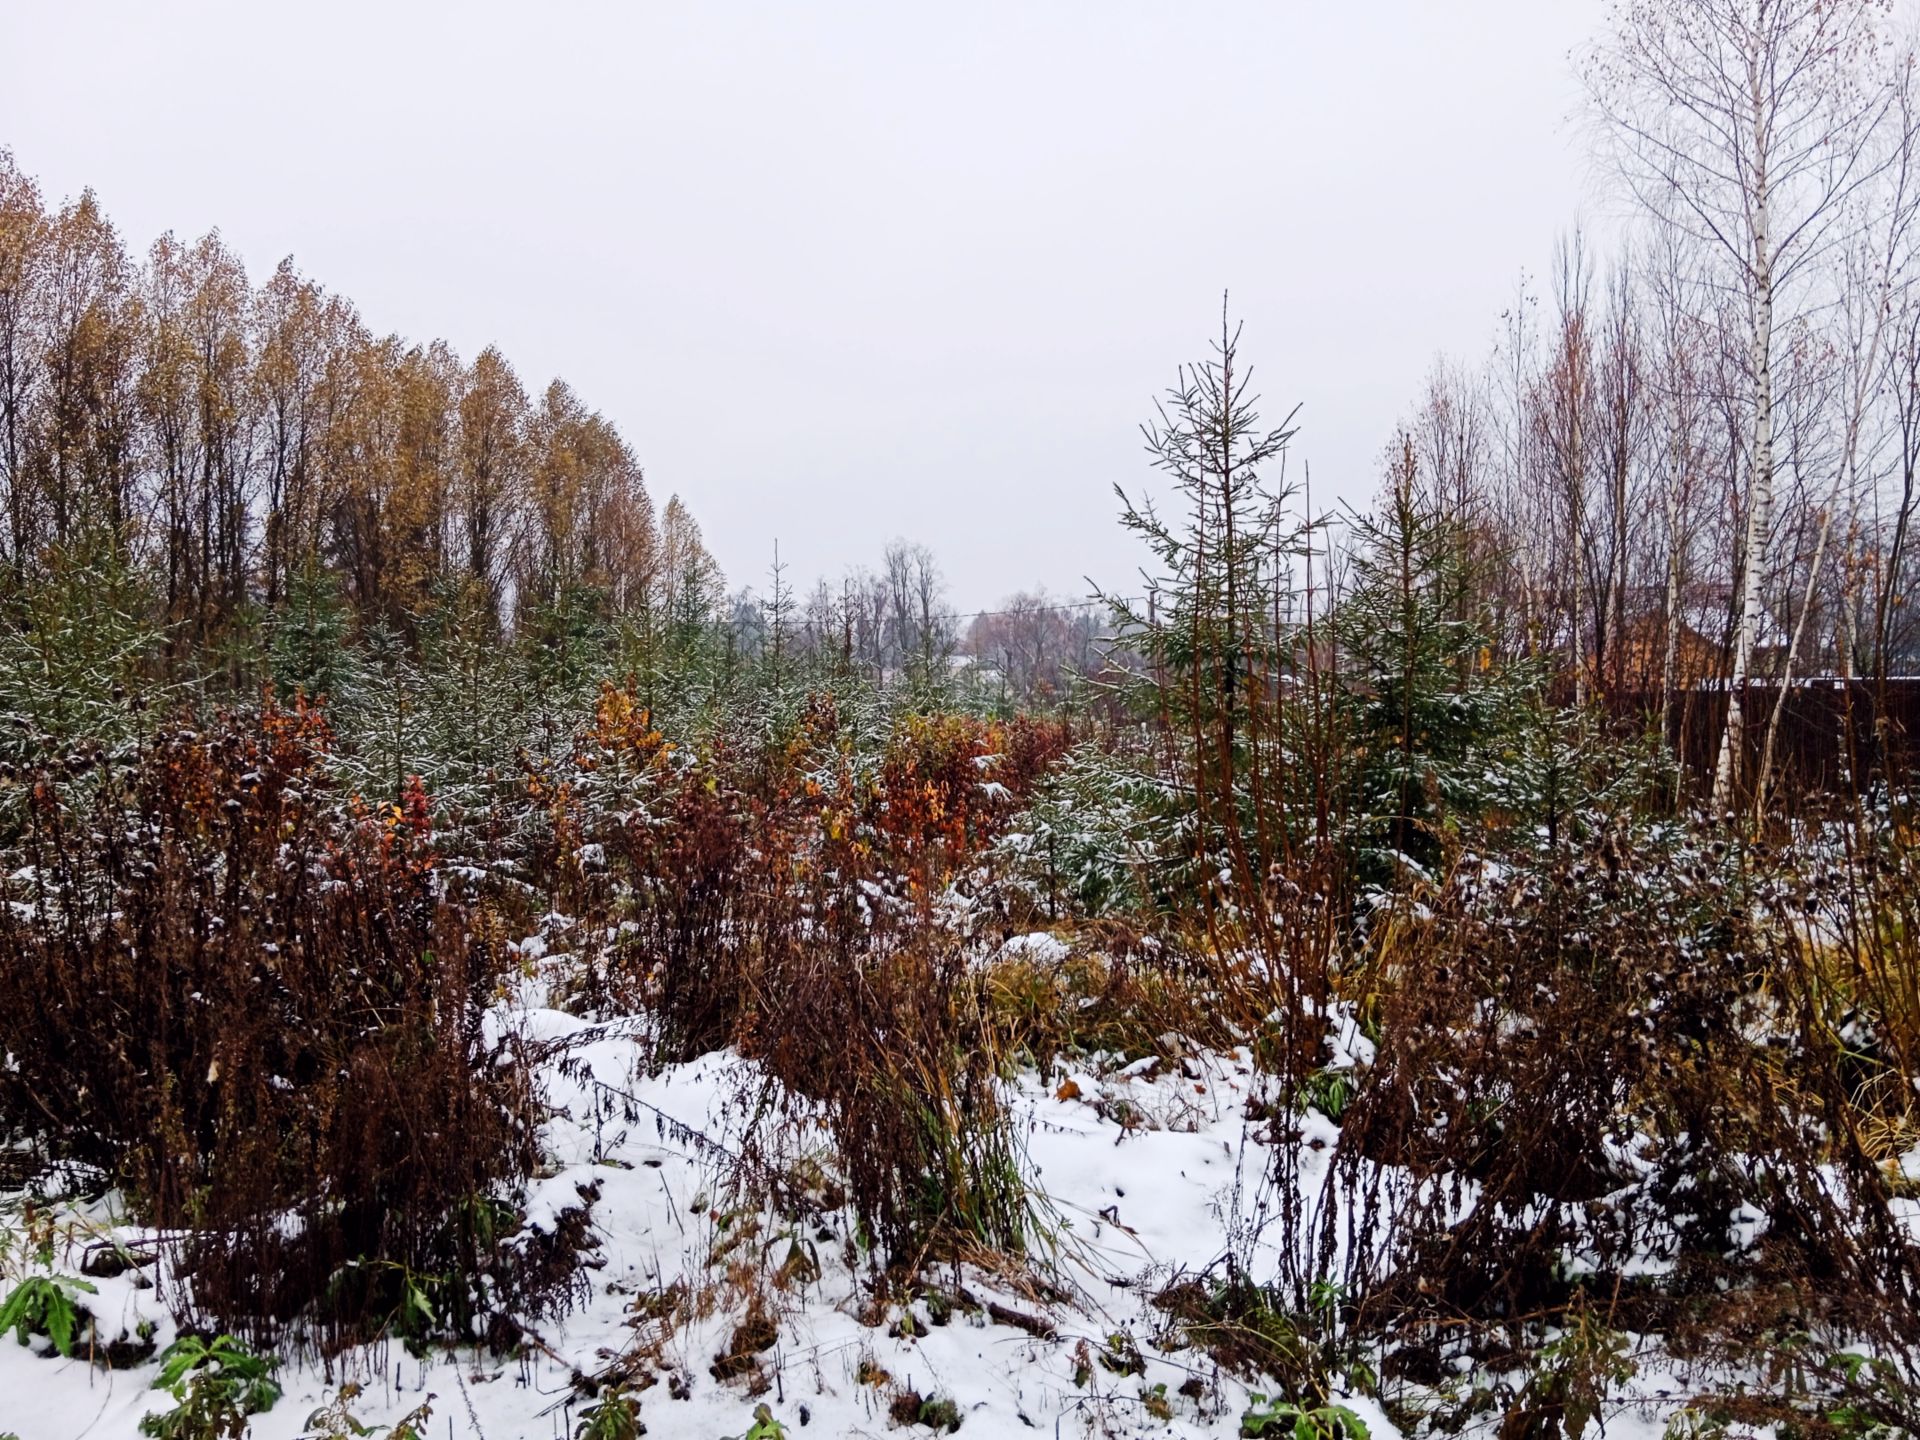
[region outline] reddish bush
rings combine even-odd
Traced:
[[[487,1035],[483,1021],[506,960],[434,863],[430,801],[416,781],[395,806],[342,805],[325,778],[326,727],[315,710],[268,708],[255,717],[225,719],[209,734],[176,728],[130,760],[89,772],[86,794],[38,775],[20,853],[28,864],[0,916],[0,1047],[15,1063],[0,1075],[0,1113],[126,1191],[139,1218],[160,1229],[192,1229],[180,1266],[191,1282],[188,1311],[258,1335],[301,1315],[337,1339],[381,1328],[394,1286],[351,1278],[390,1274],[435,1287],[450,1322],[472,1319],[475,1276],[491,1264],[500,1229],[491,1195],[497,1182],[528,1173],[534,1156],[527,1071]]]
[[[835,1141],[851,1201],[889,1263],[911,1271],[929,1255],[968,1241],[1015,1253],[1027,1242],[1028,1213],[1017,1161],[997,1087],[999,1054],[980,1010],[980,992],[965,954],[912,912],[869,908],[851,846],[840,846],[832,863],[808,871],[802,923],[770,927],[752,1006],[744,1015],[739,1039],[744,1052],[759,1057],[789,1095],[820,1104]]]
[[[1022,719],[1002,725],[961,714],[906,717],[894,731],[881,764],[870,820],[889,858],[918,884],[935,884],[984,845],[1032,790],[1045,768],[1065,750],[1068,735],[1062,723]]]

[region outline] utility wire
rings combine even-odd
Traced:
[[[1012,609],[997,609],[968,612],[939,613],[925,618],[931,621],[956,621],[1049,613],[1067,613],[1091,609],[1106,608],[1119,604],[1137,605],[1146,603],[1146,597],[1124,597],[1115,601],[1099,600],[1042,605]],[[917,623],[921,618],[916,612],[911,618]],[[765,602],[755,597],[757,602],[764,606]]]

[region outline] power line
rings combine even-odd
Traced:
[[[936,620],[949,620],[953,621],[1048,613],[1065,613],[1098,608],[1110,608],[1115,605],[1144,603],[1144,599],[1124,598],[1116,601],[1097,600],[1033,606],[1011,609],[1001,609],[937,615],[929,618]]]
[[[924,617],[929,622],[953,621],[1053,613],[1067,613],[1093,609],[1149,605],[1150,596],[1120,597],[1110,600],[1093,600],[1042,605],[1008,609],[994,609],[971,612],[946,612]],[[1326,587],[1321,585],[1311,587],[1312,594],[1322,593]],[[918,622],[923,618],[916,613],[911,618]]]
[[[1123,597],[1115,600],[1093,600],[1004,609],[995,609],[972,612],[945,612],[923,617],[930,622],[970,620],[980,618],[992,618],[1050,613],[1066,613],[1092,609],[1109,608],[1118,605],[1137,605],[1146,603],[1146,597]],[[916,612],[911,618],[918,622],[923,618]],[[755,604],[761,603],[755,596]]]

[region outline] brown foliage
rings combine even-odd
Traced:
[[[182,1230],[188,1310],[256,1334],[305,1314],[333,1339],[382,1327],[398,1275],[436,1286],[451,1320],[462,1325],[472,1310],[466,1281],[500,1256],[494,1187],[531,1169],[533,1106],[525,1066],[483,1027],[506,961],[434,862],[429,801],[417,785],[394,807],[341,807],[322,773],[327,731],[315,711],[267,707],[257,718],[227,718],[208,733],[176,728],[127,761],[74,765],[85,784],[45,771],[36,777],[23,851],[30,874],[0,918],[0,1045],[15,1061],[0,1080],[0,1112],[126,1190],[140,1219],[161,1230]],[[347,1265],[373,1280],[341,1285]]]
[[[1611,1296],[1613,1325],[1668,1335],[1676,1350],[1767,1344],[1807,1328],[1901,1343],[1920,1338],[1920,1261],[1888,1207],[1889,1193],[1854,1124],[1828,980],[1815,969],[1770,876],[1743,876],[1686,848],[1617,856],[1616,865],[1515,874],[1497,894],[1458,874],[1422,913],[1384,929],[1364,986],[1381,1043],[1345,1115],[1335,1183],[1348,1201],[1336,1223],[1376,1247],[1346,1278],[1361,1331],[1410,1333],[1435,1324],[1509,1327],[1560,1312],[1586,1294]],[[1634,1263],[1650,1257],[1671,1262],[1662,1279],[1635,1278]],[[1599,1268],[1575,1284],[1563,1260],[1583,1253]],[[1740,1215],[1755,1226],[1756,1240],[1732,1241]],[[1372,1164],[1402,1167],[1387,1184]]]
[[[929,885],[975,856],[1011,811],[1016,792],[987,782],[1001,764],[1029,788],[1064,733],[1049,726],[999,727],[953,715],[906,721],[895,732],[870,787],[857,782],[830,700],[813,703],[791,741],[768,752],[718,743],[696,758],[664,741],[632,691],[606,687],[575,761],[576,808],[601,814],[580,822],[604,850],[607,881],[595,900],[619,937],[588,987],[615,1009],[654,1017],[660,1059],[671,1063],[734,1043],[764,1064],[798,1107],[820,1106],[835,1137],[853,1204],[889,1258],[909,1264],[933,1241],[962,1234],[1017,1248],[1025,1225],[1016,1169],[1000,1131],[993,1042],[978,983],[958,938],[944,933],[929,911]]]

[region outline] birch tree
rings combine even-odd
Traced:
[[[1898,107],[1889,0],[1615,0],[1607,37],[1584,57],[1584,75],[1610,163],[1634,199],[1657,217],[1697,239],[1714,256],[1719,282],[1738,295],[1747,318],[1749,447],[1744,534],[1734,578],[1738,609],[1728,707],[1712,793],[1717,807],[1726,808],[1738,783],[1746,723],[1743,694],[1765,608],[1764,581],[1774,513],[1775,346],[1783,307],[1796,304],[1819,259],[1844,240],[1854,198],[1875,181],[1890,161],[1874,137]]]
[[[1754,793],[1755,812],[1764,808],[1791,675],[1798,661],[1837,515],[1844,511],[1856,515],[1863,501],[1862,454],[1873,413],[1895,377],[1888,361],[1888,339],[1898,316],[1911,309],[1920,257],[1916,252],[1916,221],[1920,219],[1920,122],[1920,95],[1916,95],[1911,64],[1896,70],[1896,102],[1876,139],[1887,148],[1879,183],[1864,189],[1854,204],[1857,214],[1833,271],[1838,291],[1826,313],[1839,368],[1837,401],[1832,422],[1837,428],[1831,469],[1817,513],[1817,538],[1762,749]]]

